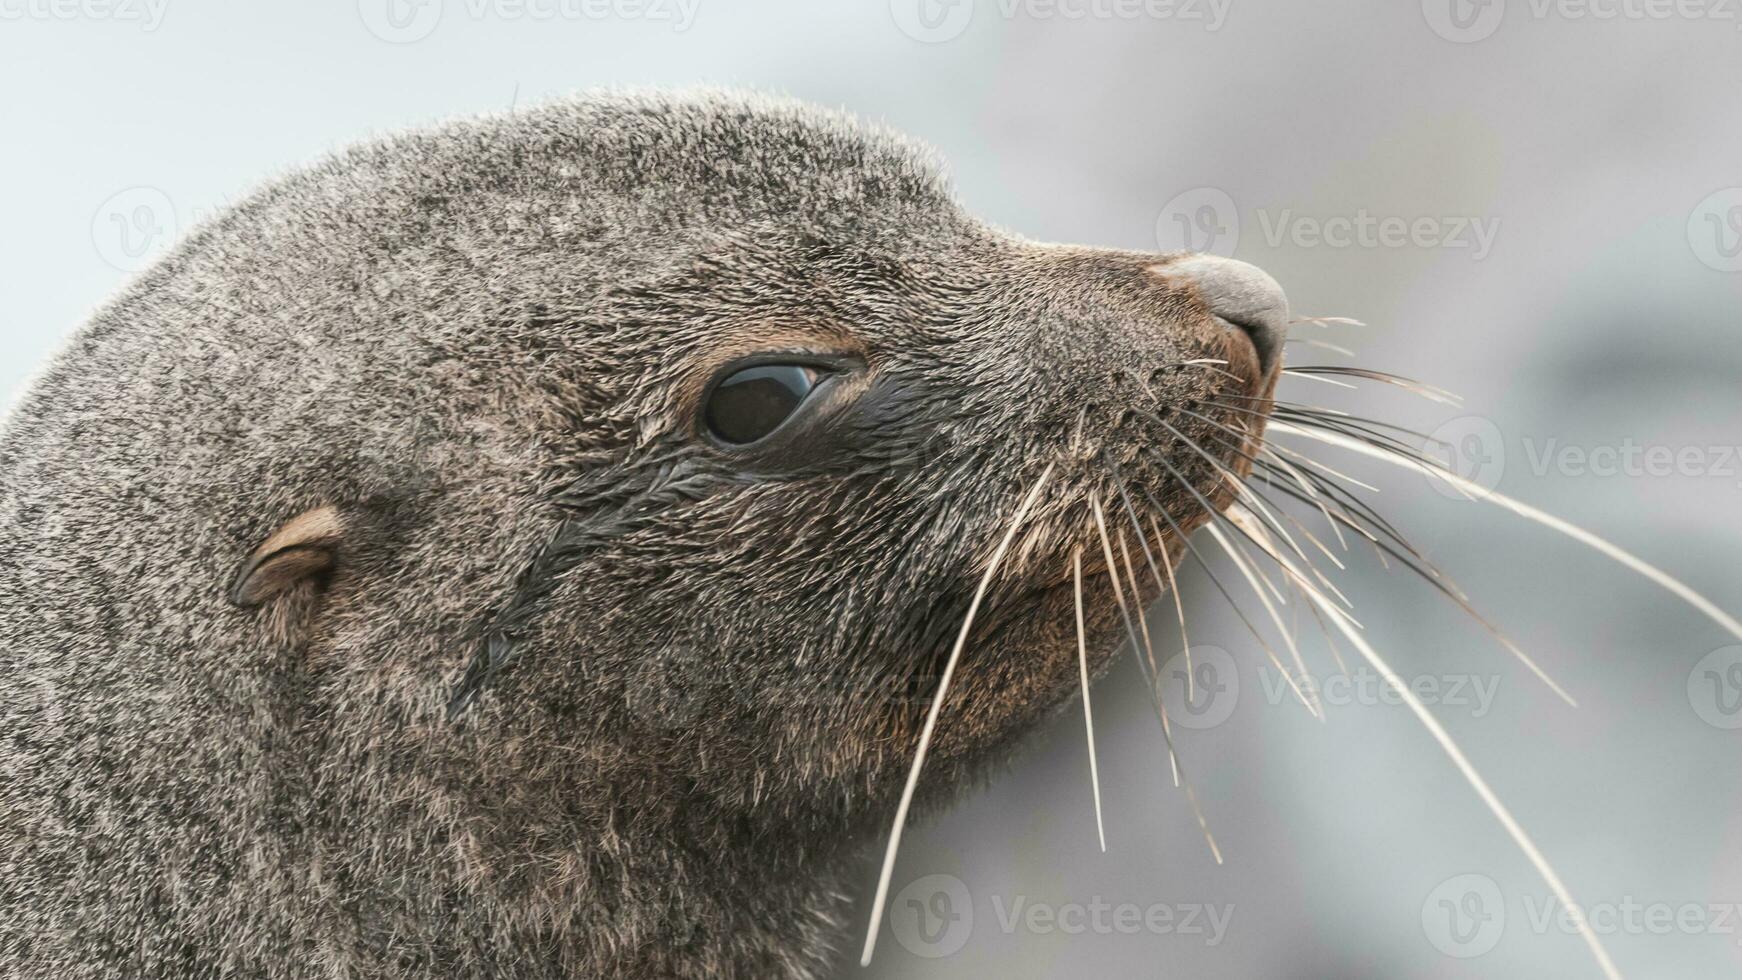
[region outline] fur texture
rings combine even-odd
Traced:
[[[19,980],[118,978],[819,977],[860,913],[845,896],[867,844],[882,839],[912,753],[930,684],[1013,505],[1049,461],[1062,469],[993,589],[938,730],[921,802],[934,806],[983,771],[1077,689],[1067,561],[1080,545],[1092,575],[1101,564],[1083,502],[1107,490],[1103,453],[1160,489],[1138,450],[1168,443],[1130,405],[1190,404],[1231,380],[1178,362],[1241,355],[1194,295],[1147,272],[1158,256],[1032,244],[983,226],[957,208],[923,150],[830,113],[757,96],[590,95],[364,144],[272,185],[205,225],[85,326],[8,418],[0,449],[0,976]],[[722,366],[754,353],[829,355],[849,364],[805,422],[750,451],[726,451],[698,434],[699,401]],[[235,570],[287,520],[325,506],[343,518],[336,568],[256,610],[229,602]],[[1117,622],[1104,575],[1090,581],[1092,645],[1104,666]]]

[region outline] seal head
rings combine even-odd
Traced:
[[[1260,431],[1288,313],[1274,282],[1232,260],[1035,244],[983,225],[955,204],[926,150],[842,116],[762,96],[598,94],[392,137],[351,149],[268,187],[206,224],[90,322],[25,398],[0,437],[0,625],[4,626],[0,955],[18,976],[819,976],[844,919],[843,877],[888,821],[942,662],[1018,501],[1049,466],[1054,474],[995,575],[937,729],[921,803],[946,799],[1074,695],[1077,682],[1070,560],[1083,555],[1093,668],[1104,667],[1122,631],[1090,504],[1099,505],[1135,568],[1124,584],[1152,600],[1182,535],[1228,501]],[[1248,398],[1247,413],[1209,406]]]

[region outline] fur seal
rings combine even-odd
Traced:
[[[1225,472],[1247,472],[1239,447],[1195,456],[1175,436],[1261,430],[1288,308],[1269,277],[1233,260],[1034,244],[964,214],[926,149],[845,116],[766,96],[597,93],[365,143],[274,183],[209,221],[92,318],[20,401],[0,436],[0,975],[8,978],[819,977],[849,920],[843,884],[896,806],[938,675],[1001,534],[1012,535],[939,718],[918,803],[938,806],[1078,691],[1070,557],[1083,562],[1090,672],[1103,668],[1124,633],[1089,502],[1138,521],[1135,542],[1172,567],[1182,535],[1230,497]],[[1056,474],[1018,529],[1011,512],[1048,467]],[[1158,596],[1146,572],[1125,585]]]

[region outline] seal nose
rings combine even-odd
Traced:
[[[1279,360],[1290,320],[1286,294],[1274,279],[1256,266],[1237,260],[1209,254],[1197,254],[1150,268],[1156,274],[1169,279],[1184,279],[1193,283],[1202,299],[1214,315],[1248,335],[1259,353],[1261,370],[1268,372]]]

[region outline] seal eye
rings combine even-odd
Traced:
[[[709,432],[722,442],[733,445],[746,445],[759,441],[774,432],[797,410],[820,380],[821,373],[813,367],[795,364],[765,364],[745,368],[728,376],[716,385],[711,394],[705,410],[704,420]]]

